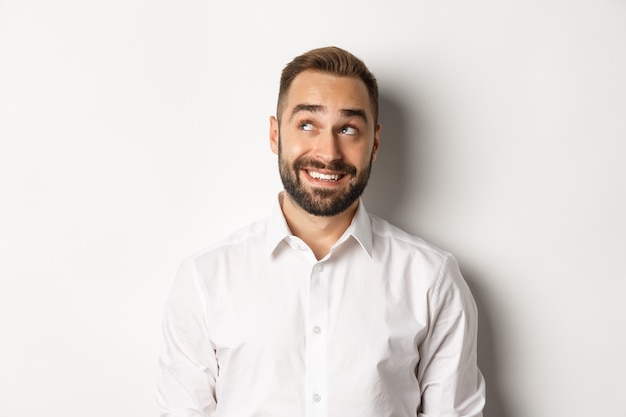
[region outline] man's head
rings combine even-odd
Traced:
[[[367,183],[379,144],[380,126],[377,122],[378,104],[377,82],[361,60],[337,47],[314,49],[294,59],[283,69],[276,117],[270,119],[270,143],[273,151],[278,154],[281,179],[288,197],[305,211],[316,216],[335,216],[355,206]]]

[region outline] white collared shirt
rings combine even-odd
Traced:
[[[486,392],[476,356],[477,316],[475,302],[452,256],[366,212],[361,201],[351,225],[323,259],[318,261],[308,245],[291,234],[278,204],[270,217],[242,229],[216,245],[186,259],[179,270],[163,317],[164,344],[161,356],[157,401],[164,417],[331,417],[481,417]]]

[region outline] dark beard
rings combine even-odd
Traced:
[[[324,164],[316,160],[296,159],[291,167],[282,159],[282,148],[279,140],[279,148],[278,159],[280,176],[285,190],[296,204],[310,214],[317,216],[334,216],[343,212],[351,206],[362,194],[367,184],[370,175],[373,157],[373,151],[370,157],[368,168],[357,174],[356,167],[339,161],[329,164]],[[303,167],[332,170],[351,177],[350,186],[345,194],[335,190],[312,188],[308,190],[301,184],[299,173]]]

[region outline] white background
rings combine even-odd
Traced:
[[[318,46],[340,45],[363,59],[380,80],[383,130],[381,150],[365,200],[372,211],[456,254],[480,308],[480,363],[488,383],[487,417],[626,417],[626,243],[626,19],[625,0],[432,1],[394,0],[249,1],[235,2],[134,0],[90,1],[0,0],[0,416],[58,416],[70,417],[157,416],[154,395],[163,305],[181,258],[203,248],[244,224],[267,215],[281,186],[268,141],[268,119],[274,112],[280,69],[295,55]]]

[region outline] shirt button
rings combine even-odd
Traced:
[[[317,264],[316,266],[315,264],[314,271],[317,272],[322,272],[324,268],[322,264]]]
[[[319,394],[315,393],[313,396],[313,401],[316,402],[320,402],[321,400],[321,396]]]
[[[316,334],[320,334],[321,332],[321,328],[319,326],[315,326],[313,329],[313,332]]]

